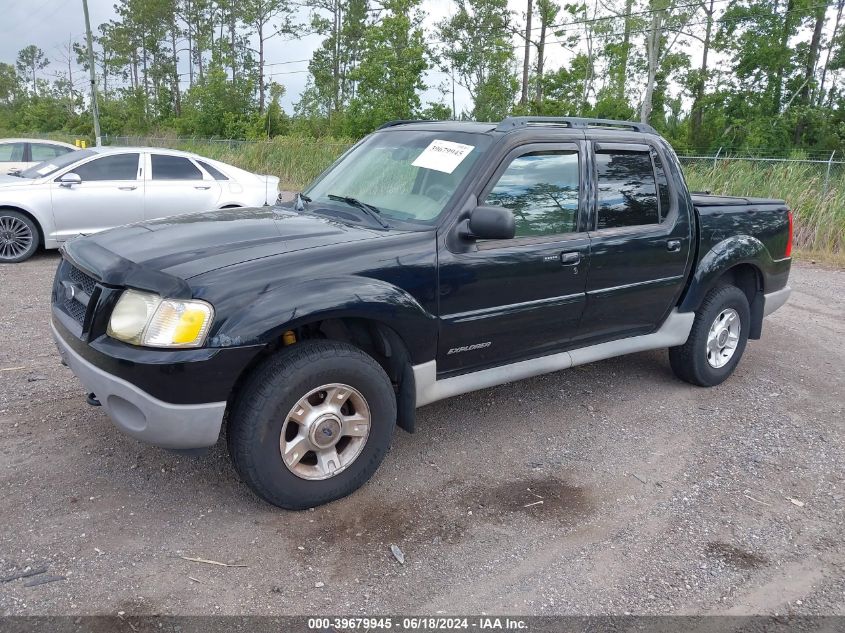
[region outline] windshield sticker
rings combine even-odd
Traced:
[[[414,161],[412,165],[418,167],[439,171],[444,173],[451,174],[474,148],[474,146],[442,140],[434,140],[430,144]]]
[[[54,165],[52,164],[48,164],[35,171],[40,175],[45,175],[50,172],[55,170],[58,168]]]

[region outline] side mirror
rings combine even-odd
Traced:
[[[82,181],[81,177],[77,173],[70,172],[61,176],[59,180],[60,186],[70,188],[74,185],[80,184]]]
[[[509,208],[494,206],[477,206],[471,213],[466,225],[468,232],[464,235],[471,239],[513,239],[515,235],[515,222],[513,213]]]

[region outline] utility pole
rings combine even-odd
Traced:
[[[531,29],[533,8],[532,5],[532,0],[528,0],[527,5],[525,39],[525,47],[523,65],[522,85],[520,105],[526,106],[528,98],[528,87],[530,63]]]
[[[455,87],[454,62],[451,66],[452,96],[452,119],[457,120],[456,106]]]
[[[94,123],[95,139],[95,145],[100,147],[102,143],[97,94],[95,64],[88,6],[87,0],[82,0],[86,27],[87,49],[89,65],[90,77],[91,100]]]

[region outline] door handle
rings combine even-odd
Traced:
[[[578,252],[570,252],[568,253],[562,253],[560,256],[560,260],[561,264],[567,266],[576,265],[580,262],[581,258],[581,254]]]
[[[126,191],[132,191],[137,189],[137,186],[121,186],[120,185],[119,190]]]
[[[681,247],[681,240],[669,240],[667,243],[667,250],[670,252],[676,252],[680,251]]]
[[[212,187],[208,186],[195,186],[194,188],[198,190],[208,190]]]

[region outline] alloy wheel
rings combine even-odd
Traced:
[[[738,312],[732,308],[726,308],[719,313],[710,328],[707,339],[706,354],[707,361],[710,366],[717,369],[725,366],[732,358],[736,350],[740,338],[741,322]]]
[[[362,452],[369,434],[371,422],[370,408],[362,394],[351,386],[339,383],[332,383],[315,388],[300,398],[287,415],[281,429],[280,450],[283,462],[292,473],[301,478],[311,480],[323,480],[335,476],[347,468]]]
[[[0,259],[7,260],[15,259],[25,254],[31,247],[34,237],[30,227],[23,221],[17,217],[9,216],[0,216]]]

